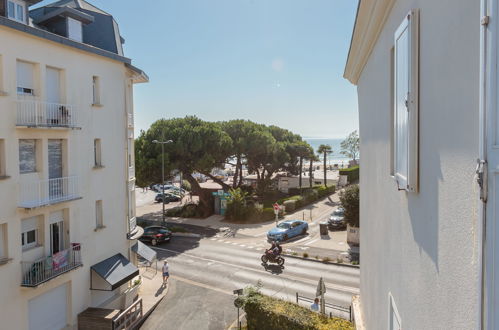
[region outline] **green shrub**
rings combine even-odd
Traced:
[[[325,263],[328,263],[332,260],[328,257],[325,257],[321,260]]]
[[[345,211],[344,215],[346,220],[349,225],[355,227],[359,227],[359,185],[351,185],[344,189],[340,194],[340,201]]]
[[[309,254],[305,252],[302,254],[304,258],[308,258],[309,256]]]
[[[177,206],[166,210],[165,215],[169,217],[180,217],[182,213],[183,208],[181,206]]]
[[[188,218],[199,217],[198,205],[196,204],[187,204],[182,207],[182,210],[180,214],[181,217]]]
[[[187,233],[188,231],[188,230],[182,227],[177,226],[173,226],[168,228],[171,232],[178,233],[176,232],[181,233]]]
[[[275,219],[275,214],[273,208],[264,208],[261,212],[261,217],[262,221],[269,221]]]
[[[243,299],[247,322],[248,330],[272,330],[276,329],[299,330],[341,330],[353,330],[354,328],[351,322],[338,318],[329,318],[293,303],[260,294],[260,293],[253,291]]]
[[[339,175],[347,175],[348,181],[349,183],[353,183],[359,180],[359,177],[360,169],[358,165],[345,169],[343,169],[339,171]]]

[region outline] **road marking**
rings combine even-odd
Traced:
[[[198,282],[188,279],[184,278],[174,275],[172,275],[171,278],[196,286],[212,290],[226,294],[232,296],[233,294],[232,292],[223,290],[219,288],[215,287],[202,283]]]
[[[226,241],[225,240],[224,244],[230,244],[232,242]]]
[[[218,239],[215,238],[211,238],[210,240],[214,241]]]
[[[242,244],[238,246],[242,247],[246,247],[246,245]]]
[[[314,239],[304,244],[307,246],[321,239],[320,237],[315,239]]]
[[[306,236],[297,241],[290,243],[292,244],[299,243],[303,241],[305,241],[311,238],[309,237],[311,236]]]
[[[238,243],[237,242],[233,242],[232,245],[238,245]]]

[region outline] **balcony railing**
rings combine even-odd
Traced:
[[[78,243],[72,243],[70,248],[59,252],[49,256],[44,257],[35,261],[21,261],[22,273],[21,286],[26,287],[35,287],[56,277],[81,266],[82,266],[81,255],[81,245]]]
[[[74,176],[70,177],[65,177],[21,183],[20,187],[19,206],[25,208],[32,208],[39,207],[76,199],[80,197],[78,186],[78,177]]]
[[[128,129],[129,128],[133,128],[134,126],[134,117],[133,113],[128,113],[127,118]]]
[[[140,298],[120,314],[117,318],[113,320],[113,329],[116,330],[134,329],[138,325],[142,319],[143,315],[143,308],[142,299]]]
[[[128,168],[128,173],[129,179],[131,179],[135,178],[135,167],[133,166]]]
[[[77,112],[75,106],[66,104],[43,102],[35,99],[17,99],[17,117],[16,126],[36,127],[45,127],[43,128],[51,127],[74,128],[80,127],[77,116]]]

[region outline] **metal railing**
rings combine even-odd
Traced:
[[[134,117],[133,113],[128,113],[127,116],[127,123],[129,128],[133,128],[134,126]]]
[[[20,99],[16,100],[17,104],[17,115],[16,124],[17,126],[38,127],[58,127],[75,128],[80,127],[78,121],[76,107],[72,105],[65,104],[44,102],[34,99],[27,98],[25,99]]]
[[[74,176],[69,177],[64,177],[45,180],[41,180],[22,183],[20,185],[19,206],[25,208],[31,208],[63,202],[79,198],[78,177]]]
[[[122,312],[117,318],[113,320],[113,330],[132,329],[138,325],[141,320],[143,316],[143,311],[142,300],[140,297],[139,299]]]
[[[60,251],[57,253],[39,259],[35,261],[21,261],[22,275],[21,286],[26,287],[35,287],[60,275],[83,265],[81,259],[81,245],[78,243],[71,243],[72,247],[68,249]]]
[[[333,317],[333,311],[336,317],[345,318],[345,314],[347,315],[350,322],[352,321],[352,309],[351,305],[347,307],[343,306],[336,305],[328,303],[325,303],[325,307],[330,310],[329,315],[329,317]],[[299,304],[300,300],[310,304],[314,303],[314,299],[299,295],[298,291],[297,293],[296,291],[296,304],[300,305]]]

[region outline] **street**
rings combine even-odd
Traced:
[[[241,243],[221,240],[214,236],[199,239],[195,238],[173,237],[172,242],[156,248],[159,260],[168,259],[170,266],[170,290],[167,295],[145,322],[141,329],[225,329],[235,321],[237,311],[232,303],[235,297],[231,291],[251,285],[255,286],[259,281],[262,285],[262,293],[295,302],[297,292],[302,296],[314,298],[319,277],[324,277],[327,290],[325,297],[327,303],[349,307],[352,295],[359,293],[359,268],[338,265],[329,265],[318,262],[286,257],[286,262],[283,269],[271,263],[265,269],[260,260],[263,249]],[[328,310],[339,316],[349,318],[344,313],[333,310]],[[163,264],[159,262],[158,269]],[[303,303],[307,308],[309,303]]]

